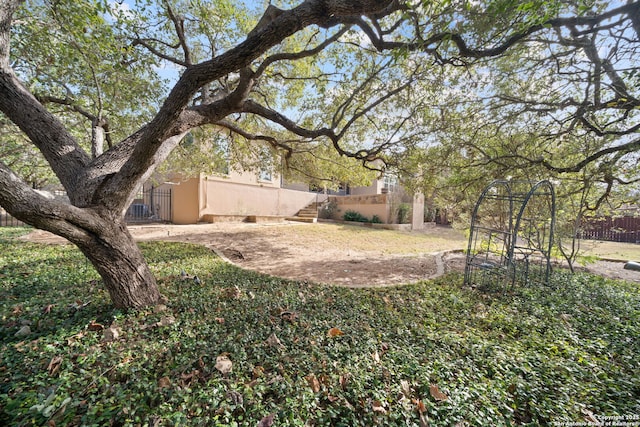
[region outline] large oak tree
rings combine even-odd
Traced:
[[[229,13],[232,2],[172,1],[135,5],[117,15],[104,2],[52,0],[40,1],[0,0],[0,111],[42,155],[67,192],[70,203],[46,199],[28,185],[7,162],[0,161],[0,205],[22,221],[62,236],[78,246],[100,273],[116,307],[138,307],[158,303],[160,295],[153,276],[126,227],[123,215],[138,189],[192,129],[210,125],[248,141],[263,142],[280,151],[295,166],[296,159],[311,152],[326,153],[327,148],[369,166],[380,162],[398,162],[434,130],[434,118],[423,113],[447,84],[447,69],[491,66],[492,61],[537,38],[544,38],[555,31],[563,44],[568,34],[589,38],[606,27],[629,23],[638,31],[639,2],[606,9],[548,1],[431,2],[390,0],[306,0],[286,10],[270,5],[255,26],[242,14]],[[148,98],[135,104],[126,91],[154,98],[154,88],[144,89],[145,75],[152,65],[169,64],[179,70],[179,76],[156,106]],[[611,86],[619,89],[616,97],[582,109],[585,121],[591,108],[611,104],[630,111],[639,105],[630,92],[612,80]],[[70,115],[82,117],[89,125],[90,132],[78,132]],[[600,61],[599,87],[612,76],[606,62]],[[52,31],[49,37],[29,26],[35,16],[43,20],[41,27]],[[509,92],[500,100],[526,105],[526,98]],[[633,143],[618,150],[628,152],[636,147]],[[65,62],[65,55],[79,59]]]

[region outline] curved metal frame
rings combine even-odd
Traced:
[[[495,180],[484,189],[474,207],[471,222],[465,269],[465,285],[475,285],[498,281],[507,282],[513,285],[520,279],[525,283],[536,282],[548,284],[551,271],[551,255],[555,222],[555,191],[550,181],[542,180],[532,185],[528,182],[503,180]],[[497,226],[488,226],[482,223],[483,218],[479,216],[481,208],[491,199],[503,202],[508,202],[508,206],[503,206],[499,216],[501,221]],[[532,205],[536,206],[541,197],[547,198],[548,208],[548,215],[538,218],[539,214],[533,213],[536,218],[525,218],[525,214]],[[531,224],[542,225],[542,235],[537,228],[536,239],[531,237],[532,229]],[[525,184],[529,191],[513,191]],[[529,223],[529,228],[524,230],[524,223]],[[538,273],[535,277],[529,277],[532,272]],[[534,240],[541,244],[537,246],[532,244]]]

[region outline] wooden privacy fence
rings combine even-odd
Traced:
[[[610,217],[588,218],[584,219],[581,231],[579,237],[583,239],[599,240],[630,243],[640,243],[640,217],[624,216],[622,217]]]

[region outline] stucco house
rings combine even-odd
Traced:
[[[411,197],[403,193],[395,178],[390,175],[375,181],[370,186],[349,188],[339,192],[319,191],[310,191],[309,186],[301,183],[287,183],[279,174],[265,171],[259,172],[241,172],[230,170],[226,174],[216,175],[201,174],[197,177],[185,179],[177,176],[154,185],[154,189],[162,191],[171,190],[171,222],[178,224],[193,224],[201,222],[242,221],[253,222],[287,220],[315,221],[324,206],[330,204],[333,208],[330,217],[339,221],[346,211],[355,211],[369,218],[375,217],[383,224],[398,224],[398,209],[400,205],[409,205],[411,214],[407,218],[408,228],[420,229],[423,225],[424,200],[420,195]],[[139,199],[139,205],[148,203],[147,199]]]

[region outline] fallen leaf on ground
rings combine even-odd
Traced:
[[[283,320],[293,323],[298,317],[298,315],[296,312],[288,311],[282,311],[280,315]]]
[[[242,296],[242,292],[239,287],[236,285],[233,287],[224,289],[224,295],[228,298],[234,299],[238,299]]]
[[[274,414],[269,414],[269,415],[263,418],[257,425],[257,427],[270,427],[273,425],[274,421]]]
[[[54,376],[59,370],[63,359],[62,358],[61,356],[56,356],[51,359],[51,360],[48,365],[47,370],[50,376]]]
[[[165,376],[165,377],[160,378],[158,381],[158,386],[160,389],[165,388],[170,388],[171,386],[171,382],[169,378]]]
[[[258,365],[259,366],[255,366],[252,371],[252,378],[255,379],[263,376],[264,372],[264,368],[263,367]]]
[[[266,343],[270,346],[274,347],[283,348],[285,347],[278,338],[275,333],[272,333],[266,341]]]
[[[226,393],[226,398],[230,401],[235,405],[242,405],[244,401],[242,394],[236,391],[231,390]]]
[[[91,321],[87,327],[89,331],[102,331],[104,328],[104,326],[94,321]]]
[[[25,325],[26,326],[23,326],[13,335],[18,338],[22,338],[28,336],[30,333],[31,335],[31,329],[29,326]]]
[[[585,421],[590,424],[592,423],[598,425],[599,421],[595,416],[593,412],[585,408],[584,407],[581,411],[584,416]]]
[[[344,335],[344,332],[339,329],[335,327],[331,328],[330,328],[328,332],[329,337],[335,337]]]
[[[406,380],[401,380],[400,385],[401,390],[405,397],[410,398],[411,396],[411,388],[408,381]]]
[[[120,334],[120,329],[116,327],[112,326],[103,330],[103,337],[102,341],[107,342],[111,342],[115,341],[119,338]]]
[[[448,396],[439,390],[438,386],[433,384],[432,383],[429,387],[429,389],[430,393],[433,398],[438,401],[444,401],[448,400]]]
[[[193,370],[189,373],[182,373],[180,376],[180,385],[188,387],[189,386],[190,386],[194,379],[197,379],[200,373],[198,370]]]
[[[162,304],[158,304],[153,307],[153,312],[156,313],[160,313],[168,310],[168,308],[166,305]]]
[[[430,427],[429,421],[426,412],[424,413],[420,413],[419,419],[420,423],[420,427]]]
[[[308,375],[305,378],[310,387],[314,393],[318,393],[320,390],[320,383],[315,374],[312,373]]]
[[[216,358],[216,361],[215,368],[224,375],[226,375],[232,372],[232,365],[233,365],[229,358],[225,355],[221,355]]]
[[[348,374],[343,374],[345,375],[340,375],[339,379],[339,383],[342,389],[345,390],[349,382],[349,379],[350,375]]]
[[[174,316],[170,315],[168,316],[162,317],[160,321],[158,321],[155,325],[159,327],[167,326],[172,324],[176,322],[176,318]]]
[[[372,408],[374,412],[383,413],[381,414],[386,414],[387,410],[383,407],[382,402],[378,401],[380,400],[374,400],[372,404]]]

